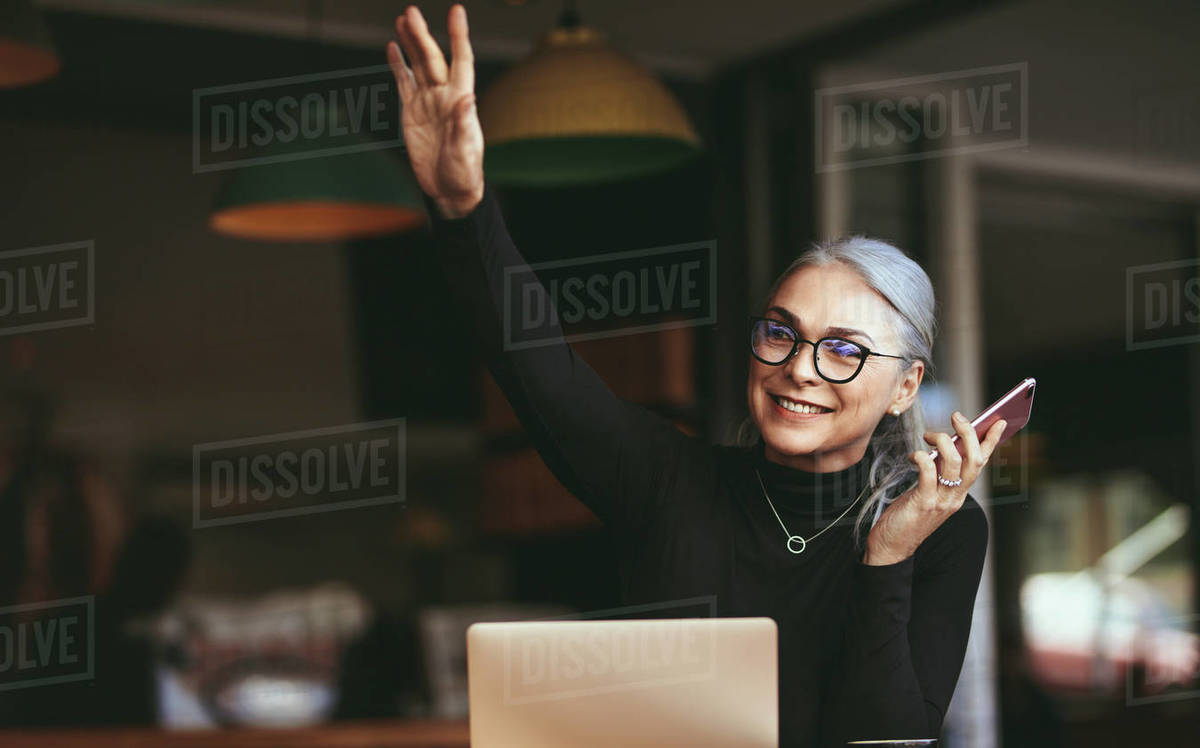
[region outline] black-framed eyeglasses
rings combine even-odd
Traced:
[[[862,370],[870,355],[907,360],[907,357],[880,353],[871,350],[862,344],[839,337],[825,337],[815,342],[804,339],[788,324],[779,320],[751,315],[751,353],[760,362],[774,366],[782,365],[788,361],[798,352],[800,343],[810,344],[813,348],[814,364],[817,374],[830,383],[844,383],[853,380]]]

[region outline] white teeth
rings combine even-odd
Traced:
[[[804,404],[795,403],[785,398],[776,396],[774,400],[786,409],[793,412],[810,414],[815,413],[822,413],[831,412],[831,410],[826,408],[820,408]]]

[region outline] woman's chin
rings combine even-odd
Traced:
[[[795,428],[772,426],[762,431],[764,442],[777,453],[787,456],[810,454],[818,449],[822,442],[811,434],[798,433]]]

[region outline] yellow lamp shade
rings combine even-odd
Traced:
[[[489,180],[502,183],[544,186],[627,179],[680,165],[700,152],[700,140],[683,109],[664,85],[641,66],[609,46],[602,31],[580,25],[554,28],[542,37],[532,54],[498,79],[480,99],[479,112],[486,143],[485,168]]]

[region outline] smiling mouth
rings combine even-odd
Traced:
[[[832,409],[791,400],[781,396],[771,395],[772,400],[786,410],[796,413],[803,414],[819,414],[832,412]]]

